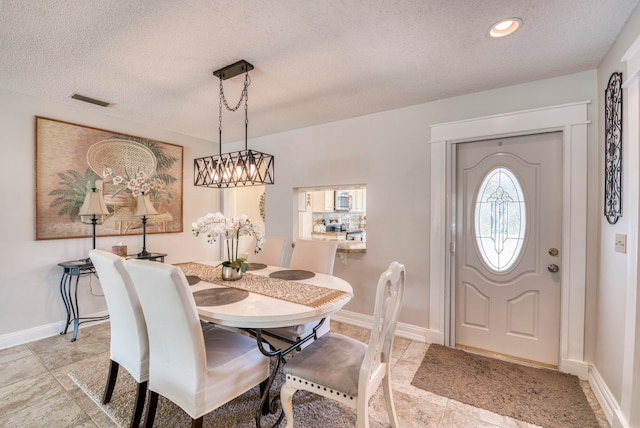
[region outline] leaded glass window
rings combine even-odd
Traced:
[[[522,250],[526,229],[526,201],[519,181],[512,171],[505,167],[497,167],[489,172],[485,177],[478,191],[476,199],[474,221],[476,243],[483,260],[488,268],[496,272],[503,272],[508,270],[517,260]]]

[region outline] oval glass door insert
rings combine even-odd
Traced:
[[[479,252],[487,268],[497,273],[505,272],[514,265],[522,251],[526,230],[526,203],[523,191],[519,181],[513,172],[505,167],[497,167],[490,171],[484,178],[476,196],[474,217],[475,239]]]

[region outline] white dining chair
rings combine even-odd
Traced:
[[[303,270],[333,275],[334,264],[338,245],[337,241],[309,240],[298,239],[295,244],[290,262],[290,269]],[[283,349],[292,345],[269,336],[269,334],[273,334],[294,341],[307,336],[312,333],[318,322],[307,323],[284,327],[269,329],[264,329],[267,334],[265,338],[273,347]],[[316,337],[320,337],[330,331],[330,318],[326,317],[324,322],[316,332]],[[306,342],[299,347],[302,349],[312,342]]]
[[[132,417],[130,423],[130,427],[138,427],[141,419],[146,394],[149,371],[149,345],[145,320],[135,288],[121,257],[114,254],[94,249],[89,252],[90,259],[95,268],[103,290],[110,318],[110,364],[102,403],[107,405],[111,400],[120,366],[124,367],[138,384]]]
[[[333,275],[336,252],[337,252],[338,242],[334,240],[308,240],[298,239],[295,243],[290,262],[290,269],[308,270],[313,272],[324,273],[329,275]]]
[[[273,266],[282,266],[284,251],[287,240],[285,237],[273,236],[265,237],[265,242],[261,251],[255,254],[255,251],[251,251],[248,256],[248,262],[253,263],[261,263]]]
[[[281,401],[287,421],[287,428],[293,428],[293,396],[297,390],[305,390],[334,400],[356,409],[357,427],[363,428],[369,426],[368,415],[368,404],[371,397],[382,383],[386,409],[392,427],[398,427],[398,422],[393,401],[390,374],[391,354],[394,336],[403,298],[405,279],[405,267],[397,262],[392,262],[389,267],[380,277],[378,281],[371,334],[368,345],[346,336],[330,332],[312,343],[293,358],[284,366],[285,382],[281,389]]]
[[[220,328],[202,330],[193,295],[183,272],[177,267],[160,263],[134,259],[125,261],[125,266],[130,274],[139,297],[147,326],[149,341],[149,397],[145,422],[145,427],[152,427],[159,396],[165,397],[183,409],[192,419],[192,428],[202,427],[203,416],[259,384],[262,392],[269,374],[269,359],[260,352],[253,338]]]

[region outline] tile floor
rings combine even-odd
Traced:
[[[89,362],[95,359],[108,358],[109,346],[109,323],[101,323],[82,328],[75,343],[70,342],[70,334],[48,338],[0,351],[0,427],[41,427],[54,428],[77,427],[115,427],[113,421],[66,376],[75,365]],[[394,343],[393,360],[393,371],[394,399],[401,427],[492,427],[509,428],[531,427],[532,425],[442,397],[411,386],[411,380],[429,345],[397,337]],[[370,333],[365,329],[332,321],[332,330],[337,331],[366,342]],[[371,420],[387,421],[380,390],[370,404]],[[583,386],[604,428],[608,426],[586,382],[583,382]],[[371,423],[376,427],[385,425]]]

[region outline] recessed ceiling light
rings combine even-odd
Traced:
[[[492,26],[489,30],[489,36],[496,38],[503,37],[513,33],[522,25],[522,20],[518,18],[509,18],[500,21]]]

